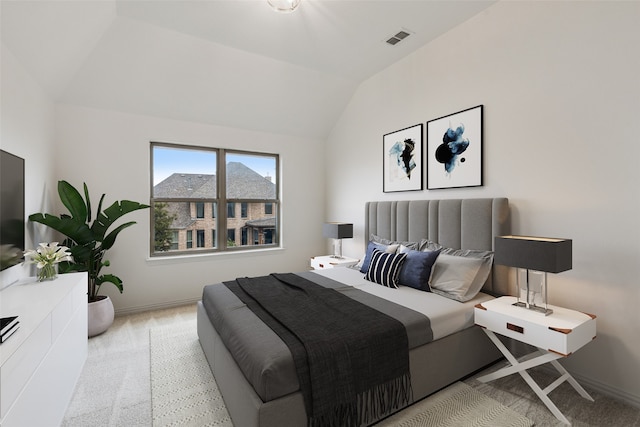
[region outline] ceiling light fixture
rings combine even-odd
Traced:
[[[301,0],[267,0],[268,3],[275,11],[283,13],[289,13],[294,11],[299,5]]]

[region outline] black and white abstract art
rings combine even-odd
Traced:
[[[428,190],[451,188],[482,186],[482,157],[483,149],[482,132],[483,106],[479,105],[462,111],[438,118],[427,122],[427,186]]]
[[[389,192],[423,190],[423,124],[419,124],[401,130],[383,135],[383,192]]]

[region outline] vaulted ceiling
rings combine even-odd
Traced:
[[[487,8],[495,1],[435,0],[304,0],[295,12],[287,14],[274,13],[265,0],[75,0],[1,0],[1,40],[27,71],[56,102],[271,132],[322,138],[326,137],[361,82]],[[393,47],[384,41],[400,31],[406,31],[411,35]]]

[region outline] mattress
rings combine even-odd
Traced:
[[[300,388],[293,359],[287,345],[223,284],[208,285],[203,292],[203,305],[212,324],[248,381],[263,401],[267,402],[295,392]],[[359,271],[347,267],[298,273],[299,275],[327,287],[335,288],[347,296],[351,296],[400,320],[406,327],[411,349],[473,325],[473,306],[492,297],[484,294],[466,303],[449,300],[441,296],[405,287],[393,289],[367,282]],[[391,301],[396,304],[388,304],[385,300]]]

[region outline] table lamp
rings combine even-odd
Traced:
[[[331,256],[334,258],[342,259],[342,238],[353,238],[353,224],[347,223],[330,222],[323,225],[323,237],[328,238],[334,239],[334,254]]]
[[[558,273],[572,269],[572,239],[537,237],[509,235],[495,237],[494,254],[494,263],[501,265],[518,268],[517,280],[518,288],[518,299],[515,305],[527,308],[548,315],[554,312],[548,307],[547,290],[547,273]],[[526,279],[523,287],[520,279],[521,273],[520,269],[525,270]],[[537,276],[541,279],[536,283],[532,283],[531,276]],[[526,292],[523,298],[522,292]]]

